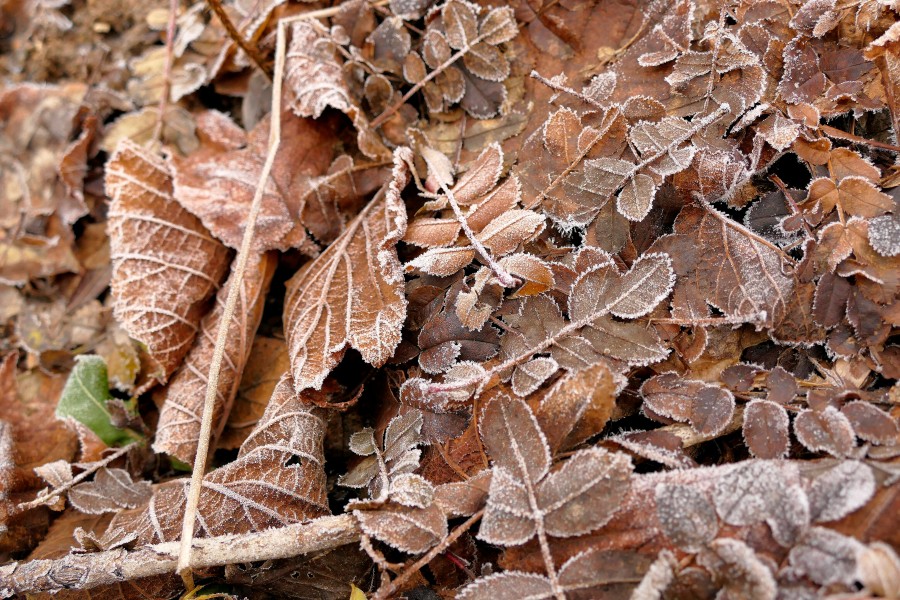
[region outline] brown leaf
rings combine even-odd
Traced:
[[[240,248],[247,217],[266,158],[270,119],[263,119],[244,139],[232,132],[226,145],[218,130],[236,128],[224,116],[210,121],[209,136],[217,143],[208,151],[195,153],[184,159],[172,158],[175,196],[182,205],[201,219],[210,232],[231,248]],[[331,147],[335,133],[325,123],[297,117],[288,112],[282,115],[282,136],[270,177],[266,182],[252,247],[258,252],[296,248],[313,255],[316,247],[304,229],[306,222],[318,217],[318,210],[309,191],[314,177],[325,174],[331,163]]]
[[[199,329],[199,322],[211,294],[216,290],[227,267],[227,249],[210,236],[199,220],[179,205],[172,196],[172,184],[166,164],[135,144],[124,141],[106,164],[106,187],[112,198],[108,222],[113,270],[111,284],[115,317],[132,338],[144,344],[154,369],[151,373],[163,381],[180,365]]]
[[[844,457],[850,455],[855,447],[855,437],[852,425],[847,417],[832,406],[827,406],[822,411],[803,410],[796,417],[794,421],[794,432],[798,440],[808,449],[813,452],[820,452],[824,451],[837,457]]]
[[[746,446],[753,456],[764,459],[777,459],[786,457],[790,448],[789,425],[789,418],[786,410],[780,405],[768,400],[754,399],[745,408],[743,419],[742,432]]]
[[[791,299],[801,285],[794,276],[785,274],[783,254],[722,214],[696,206],[688,206],[681,211],[674,225],[675,235],[661,237],[652,249],[658,248],[680,258],[674,261],[675,270],[679,277],[674,294],[673,315],[690,319],[696,316],[696,311],[702,311],[700,316],[707,316],[706,302],[718,308],[729,318],[771,326],[782,320],[788,311]],[[681,250],[686,246],[694,247],[689,254]]]
[[[544,228],[544,218],[532,211],[520,209],[513,209],[507,211],[487,224],[477,236],[477,239],[496,255],[502,255],[510,253],[520,245],[538,235]]]
[[[630,459],[595,448],[577,452],[559,469],[549,473],[551,452],[532,412],[523,401],[500,395],[486,405],[480,424],[480,433],[486,448],[494,461],[494,474],[491,482],[486,513],[479,534],[480,539],[499,545],[518,545],[526,542],[539,531],[560,537],[576,536],[600,527],[610,519],[617,509],[617,504],[626,491],[631,469]]]
[[[205,475],[199,504],[196,536],[201,537],[257,531],[314,518],[328,513],[322,443],[325,431],[324,411],[311,407],[303,395],[295,392],[289,376],[285,374],[279,383],[258,426],[243,444],[236,460]],[[118,527],[137,533],[140,544],[177,540],[180,536],[188,485],[186,479],[178,479],[156,486],[149,504],[141,508],[118,513],[110,525],[110,530]]]
[[[367,362],[380,367],[390,357],[400,340],[400,330],[406,315],[406,302],[403,277],[395,246],[405,232],[407,214],[399,193],[408,181],[407,162],[410,158],[410,151],[401,149],[396,152],[392,180],[348,226],[342,235],[317,258],[303,267],[288,283],[284,309],[284,320],[296,389],[320,388],[330,370],[336,366],[349,345],[359,351]]]
[[[230,276],[217,295],[215,307],[203,318],[199,336],[184,361],[165,389],[155,396],[161,407],[153,449],[157,452],[166,453],[189,465],[193,464],[199,437],[209,371],[228,292],[232,281]],[[221,433],[230,413],[261,316],[268,287],[277,263],[276,257],[272,253],[251,257],[244,275],[233,319],[228,329],[226,348],[212,415],[213,431],[213,444]]]
[[[566,374],[543,394],[534,410],[537,419],[546,436],[552,452],[563,451],[578,445],[602,431],[613,411],[617,392],[624,383],[621,377],[614,373],[606,363],[601,362],[594,366],[579,372]]]
[[[889,444],[896,443],[900,434],[900,426],[898,426],[897,420],[888,413],[869,402],[861,401],[853,401],[846,404],[841,408],[841,412],[848,418],[857,436],[869,442],[876,444]]]
[[[147,502],[151,495],[151,484],[146,481],[133,481],[128,472],[122,469],[110,469],[104,467],[97,472],[92,481],[79,484],[70,489],[68,493],[68,500],[74,508],[83,513],[94,514],[116,511],[125,508],[135,508]]]
[[[735,407],[734,398],[730,391],[713,385],[708,385],[701,381],[685,380],[673,373],[666,373],[647,380],[641,387],[641,392],[645,405],[651,412],[676,420],[689,422],[694,430],[701,435],[716,436],[724,430],[731,421]]]
[[[264,413],[268,401],[283,373],[289,369],[290,363],[285,341],[278,339],[258,336],[254,339],[250,352],[226,426],[219,440],[219,446],[223,448],[238,448],[246,438]]]
[[[343,112],[352,119],[357,130],[357,140],[359,148],[366,156],[373,158],[386,156],[388,152],[379,136],[370,129],[367,118],[359,105],[360,99],[352,94],[345,78],[344,67],[337,54],[335,43],[319,23],[311,19],[294,22],[291,29],[291,40],[286,55],[284,80],[294,96],[289,107],[299,116],[318,119],[326,108],[331,107]]]
[[[412,554],[422,554],[448,536],[447,519],[438,504],[432,504],[426,508],[412,508],[400,505],[389,504],[375,510],[357,510],[353,512],[364,532],[404,552]]]

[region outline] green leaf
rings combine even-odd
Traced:
[[[76,363],[66,383],[57,406],[56,415],[60,419],[72,418],[87,426],[108,446],[121,446],[141,439],[141,436],[132,430],[115,427],[111,422],[111,416],[106,404],[112,397],[109,391],[107,369],[104,359],[96,355],[76,356]]]

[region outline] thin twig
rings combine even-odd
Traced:
[[[191,561],[191,544],[211,437],[213,411],[218,392],[218,383],[229,329],[232,321],[249,256],[265,187],[272,169],[280,141],[281,121],[281,102],[286,40],[286,29],[282,21],[278,24],[277,37],[275,75],[273,87],[267,155],[252,202],[236,264],[219,327],[209,373],[197,450],[188,495],[181,537],[182,543],[178,566],[178,572],[182,577],[188,590],[193,589],[193,580],[190,569]]]
[[[443,552],[453,544],[456,540],[482,517],[485,511],[484,507],[459,526],[430,551],[404,570],[401,574],[388,585],[381,588],[372,598],[372,600],[383,600],[392,597],[399,588],[412,576],[428,564],[439,554]]]
[[[84,590],[100,586],[117,584],[146,577],[171,574],[176,566],[180,544],[176,541],[141,547],[130,552],[119,549],[102,552],[68,555],[54,560],[34,560],[23,563],[14,563],[0,567],[0,597],[5,598],[28,593],[55,592],[67,589]],[[193,542],[193,567],[202,568],[257,561],[273,560],[329,550],[360,541],[360,531],[356,520],[350,513],[258,532],[198,539]]]
[[[176,29],[177,13],[179,6],[179,0],[170,0],[169,13],[169,17],[167,25],[166,50],[163,78],[163,86],[158,109],[159,112],[153,136],[153,139],[161,142],[164,124],[165,115],[169,98],[171,91],[171,74],[174,57],[174,41]]]
[[[207,3],[219,19],[231,39],[238,45],[266,76],[271,82],[272,74],[271,70],[266,63],[266,57],[262,55],[258,47],[244,39],[243,35],[239,32],[225,11],[220,0],[207,0]]]
[[[28,502],[19,504],[16,509],[24,511],[44,504],[75,486],[89,476],[127,453],[140,443],[136,441],[116,450],[113,454],[98,461],[93,462],[86,470],[65,484]]]

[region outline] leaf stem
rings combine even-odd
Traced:
[[[89,467],[84,471],[65,484],[28,502],[16,505],[18,510],[23,511],[40,506],[70,489],[85,479],[92,474],[129,452],[141,442],[136,441],[118,449],[111,455],[98,461],[91,463]]]
[[[374,130],[382,125],[395,113],[416,93],[432,80],[471,50],[472,46],[479,43],[502,28],[504,25],[502,22],[490,30],[483,32],[450,57],[413,86],[403,97],[383,112],[370,123],[370,127]]]
[[[465,532],[481,519],[486,509],[482,508],[459,526],[430,551],[404,570],[401,574],[387,585],[380,588],[372,598],[372,600],[385,600],[393,596],[404,583],[412,576],[428,564],[439,554],[443,552],[448,548]]]
[[[170,94],[171,86],[171,76],[172,66],[174,59],[174,42],[176,30],[177,13],[179,6],[179,0],[170,0],[166,37],[166,50],[163,77],[163,87],[158,107],[158,115],[153,135],[153,139],[161,142],[164,127],[165,115]]]

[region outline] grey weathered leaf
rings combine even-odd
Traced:
[[[857,565],[857,556],[862,548],[862,544],[856,540],[829,529],[818,527],[812,527],[797,545],[792,548],[788,557],[790,563],[799,573],[804,574],[818,584],[823,585],[836,582],[850,585],[855,578]]]
[[[723,597],[734,598],[752,598],[762,600],[775,600],[778,590],[778,586],[772,573],[749,545],[740,540],[728,538],[721,538],[712,541],[707,549],[698,556],[698,562],[705,567],[718,575],[718,579],[724,584]]]
[[[815,478],[808,491],[811,519],[815,522],[835,521],[863,507],[875,493],[876,483],[872,469],[866,464],[855,461],[846,460],[838,463],[831,469]]]
[[[655,491],[657,517],[667,537],[686,552],[696,552],[715,538],[718,531],[718,521],[712,503],[700,492],[688,485],[668,484],[659,484]]]

